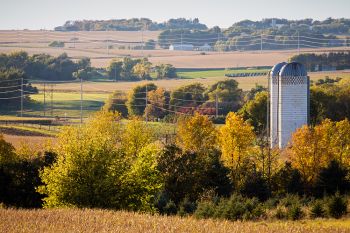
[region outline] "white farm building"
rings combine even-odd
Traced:
[[[270,89],[270,139],[271,147],[285,148],[290,140],[292,135],[296,130],[304,125],[308,124],[309,118],[309,88],[310,82],[305,67],[299,63],[294,62],[290,63],[280,63],[274,66],[271,71],[269,83]]]
[[[169,46],[169,50],[173,50],[188,51],[193,51],[194,47],[192,44],[173,44]]]

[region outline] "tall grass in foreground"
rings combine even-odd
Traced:
[[[234,222],[230,221],[200,220],[190,217],[183,218],[177,217],[161,216],[119,211],[96,210],[88,209],[61,209],[29,210],[0,209],[0,232],[6,232],[10,233],[15,232],[44,232],[49,233],[53,232],[57,233],[64,232],[143,232],[206,232],[210,233],[227,232],[253,233],[278,232],[323,232],[327,233],[342,232],[350,232],[350,220],[332,220],[292,222],[288,221],[281,222],[277,221],[271,222],[242,222],[238,221]]]

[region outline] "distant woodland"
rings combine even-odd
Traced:
[[[56,31],[114,31],[134,31],[149,30],[153,31],[171,29],[177,29],[181,28],[185,29],[202,30],[207,30],[207,26],[205,24],[201,24],[197,18],[193,19],[177,18],[179,19],[170,19],[166,22],[160,23],[155,22],[147,18],[133,18],[131,19],[122,19],[100,20],[93,20],[71,21],[67,21],[64,25],[55,28]]]
[[[162,23],[158,23],[146,18],[134,19],[89,20],[75,21],[68,21],[63,25],[55,28],[56,31],[139,31],[143,30],[156,31],[162,31],[158,38],[157,44],[162,48],[166,49],[172,44],[190,44],[196,47],[202,46],[206,44],[210,46],[211,50],[222,51],[273,49],[319,48],[320,47],[338,47],[350,45],[350,19],[341,18],[339,19],[327,18],[326,20],[320,21],[311,19],[293,20],[270,18],[259,21],[244,20],[233,24],[230,28],[224,29],[217,26],[209,28],[204,24],[199,22],[199,18],[191,19],[180,18],[172,19]]]

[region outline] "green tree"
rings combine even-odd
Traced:
[[[171,92],[170,100],[170,104],[173,110],[178,111],[188,111],[187,107],[197,107],[206,101],[205,100],[204,93],[206,89],[205,88],[201,83],[193,83],[188,85],[182,86],[175,90]]]
[[[220,81],[214,84],[210,87],[208,89],[205,93],[206,99],[211,102],[215,102],[217,100],[219,104],[219,114],[226,115],[228,112],[233,111],[237,111],[240,105],[241,100],[242,96],[242,91],[238,86],[238,82],[235,80],[231,79],[223,81]]]
[[[169,64],[161,64],[156,66],[155,65],[155,70],[157,77],[157,79],[174,78],[178,77],[177,76],[176,69],[173,65]]]
[[[120,91],[116,91],[112,93],[106,101],[103,107],[103,110],[115,112],[119,112],[122,116],[126,118],[128,115],[128,110],[126,105],[127,99],[127,97],[125,93]]]
[[[128,99],[126,103],[128,110],[129,115],[132,116],[140,116],[144,115],[145,108],[146,108],[146,90],[148,91],[147,92],[152,91],[157,89],[156,85],[152,83],[148,83],[148,84],[136,86],[133,90],[129,92],[128,97]]]
[[[109,65],[107,69],[109,79],[116,80],[114,81],[121,80],[121,74],[122,70],[123,62],[118,60],[112,60]]]
[[[255,132],[259,135],[263,134],[266,130],[267,118],[267,107],[268,93],[264,91],[265,92],[260,92],[256,94],[254,98],[245,103],[239,112],[241,116],[251,124],[254,128]]]

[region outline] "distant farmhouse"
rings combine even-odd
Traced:
[[[173,50],[188,51],[192,51],[194,50],[194,46],[191,44],[173,44],[169,46],[169,50]]]

